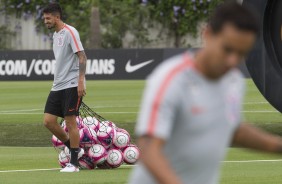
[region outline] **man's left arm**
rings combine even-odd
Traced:
[[[252,149],[262,151],[276,153],[282,153],[282,138],[278,136],[268,133],[252,125],[245,123],[241,123],[238,128],[234,134],[233,141],[233,145]]]
[[[79,70],[78,87],[78,96],[81,97],[86,95],[85,83],[84,79],[85,80],[86,64],[87,58],[85,53],[82,49],[82,51],[80,51],[76,53],[79,59]]]

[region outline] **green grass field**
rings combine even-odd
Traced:
[[[69,174],[65,173],[59,173],[58,170],[42,171],[22,171],[12,172],[12,170],[21,170],[44,169],[58,168],[57,158],[58,154],[51,146],[50,138],[51,134],[43,127],[42,122],[44,105],[52,83],[51,81],[41,82],[0,82],[1,89],[0,104],[0,183],[6,184],[23,183],[79,183],[83,184],[90,183],[126,183],[132,167],[126,166],[112,170],[95,170]],[[117,125],[126,129],[133,135],[134,126],[144,85],[144,81],[87,81],[87,95],[83,101],[97,112],[104,117],[117,123]],[[282,164],[280,160],[282,156],[259,153],[256,153],[236,148],[229,148],[226,161],[237,161],[235,162],[223,162],[222,166],[221,184],[244,183],[259,183],[263,184],[276,183],[282,183]],[[255,124],[269,131],[282,135],[282,115],[272,108],[258,91],[250,79],[246,81],[248,85],[245,100],[243,113],[246,120]],[[249,162],[251,160],[269,160],[267,161],[259,161]],[[248,162],[236,162],[244,160]]]

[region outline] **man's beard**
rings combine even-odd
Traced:
[[[46,26],[49,30],[54,28],[56,26],[52,25],[46,25]]]

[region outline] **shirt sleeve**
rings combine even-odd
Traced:
[[[240,113],[239,120],[239,125],[240,123],[245,121],[245,117],[242,111],[243,111],[244,108],[243,107],[245,97],[246,93],[246,84],[244,79],[243,78],[242,76],[240,87],[239,86],[240,93],[241,95],[240,100],[239,115]]]
[[[179,99],[178,91],[177,80],[165,81],[163,75],[151,75],[147,81],[143,96],[141,107],[138,118],[135,130],[137,136],[148,135],[160,138],[166,141],[170,137],[173,127],[175,118],[179,104]]]
[[[229,83],[232,84],[232,91],[236,92],[238,96],[238,103],[236,108],[236,113],[238,117],[237,119],[236,126],[235,130],[239,127],[241,123],[245,121],[245,119],[244,115],[242,111],[243,111],[243,107],[246,90],[246,86],[245,79],[243,77],[242,73],[236,70],[235,69],[234,75],[236,80],[232,82]]]
[[[73,53],[76,53],[80,51],[84,50],[84,49],[80,40],[80,37],[78,31],[74,29],[69,29],[69,42],[71,46]]]

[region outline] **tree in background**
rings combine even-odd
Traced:
[[[196,37],[197,33],[197,27],[198,23],[206,19],[210,11],[219,3],[224,0],[135,0],[50,0],[0,0],[0,13],[7,15],[15,15],[19,18],[22,17],[25,19],[35,17],[36,21],[36,31],[42,32],[51,37],[52,33],[44,27],[42,20],[42,10],[47,3],[54,2],[59,2],[63,9],[63,20],[77,28],[80,34],[81,40],[87,48],[123,48],[123,39],[128,32],[135,38],[131,44],[140,48],[153,41],[149,39],[149,28],[154,28],[156,21],[163,27],[158,34],[161,35],[163,30],[169,30],[169,36],[174,38],[174,43],[175,47],[186,46],[181,41],[184,36],[189,33]],[[157,38],[161,40],[161,36]]]
[[[109,0],[100,2],[101,22],[103,28],[102,33],[103,33],[102,48],[122,48],[122,40],[127,32],[130,32],[134,37],[133,44],[138,47],[142,47],[147,44],[150,40],[148,38],[149,33],[147,28],[149,23],[152,21],[149,14],[149,8],[146,8],[140,4],[140,2],[136,0]]]
[[[182,38],[189,33],[190,34],[195,37],[198,36],[197,33],[198,24],[203,21],[206,21],[208,17],[212,10],[214,10],[217,5],[223,2],[223,0],[164,0],[166,1],[158,0],[140,0],[145,5],[149,5],[153,6],[150,12],[152,18],[157,21],[165,28],[169,30],[170,36],[174,37],[174,46],[177,47],[184,45],[184,43],[181,43]],[[159,32],[162,33],[162,30]]]
[[[26,20],[35,17],[35,28],[37,32],[41,32],[47,35],[45,37],[52,37],[52,33],[46,29],[42,19],[42,13],[43,9],[48,3],[52,2],[56,2],[58,1],[42,0],[38,0],[34,1],[30,0],[1,0],[2,11],[1,13],[5,15],[16,15],[17,18],[22,18]],[[60,0],[60,4],[62,5],[63,13],[63,20],[71,21],[68,23],[71,24],[79,29],[81,40],[85,43],[90,34],[89,23],[90,20],[89,17],[91,9],[89,7],[89,1],[64,0]],[[20,30],[20,25],[18,27]],[[16,31],[18,30],[13,30]]]
[[[11,47],[9,43],[9,41],[11,37],[11,36],[15,35],[13,34],[15,33],[7,29],[8,28],[4,26],[0,26],[0,50],[4,50],[11,49]]]

